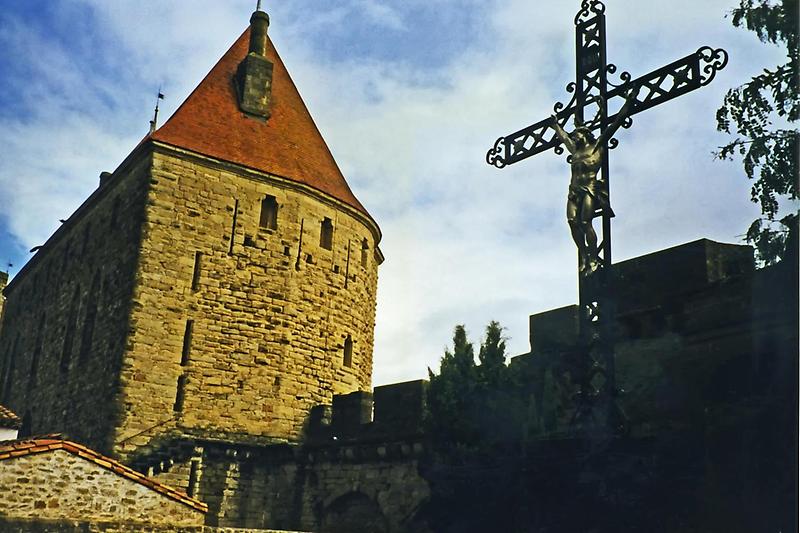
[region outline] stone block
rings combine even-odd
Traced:
[[[530,344],[532,353],[545,353],[572,350],[578,343],[578,305],[571,305],[532,315],[529,319]]]
[[[749,246],[719,243],[705,239],[695,241],[621,262],[614,266],[618,279],[618,311],[622,314],[646,308],[669,306],[670,302],[681,300],[688,294],[693,293],[721,280],[753,272],[754,268],[753,249]]]
[[[332,406],[332,420],[331,422],[333,433],[345,436],[353,435],[359,431],[363,425],[372,421],[373,397],[372,393],[364,391],[357,391],[352,393],[343,395],[334,395]]]
[[[405,382],[376,387],[374,391],[374,406],[375,422],[382,432],[397,432],[401,433],[414,432],[420,430],[426,407],[427,380],[415,380]]]

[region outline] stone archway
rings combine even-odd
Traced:
[[[387,520],[377,503],[361,492],[354,491],[345,494],[334,500],[324,511],[320,533],[388,533],[389,529]]]

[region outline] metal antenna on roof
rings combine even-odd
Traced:
[[[150,134],[154,133],[157,127],[157,123],[159,108],[159,100],[164,99],[164,95],[161,92],[161,87],[160,85],[157,95],[157,99],[155,108],[154,113],[154,118],[150,122]]]
[[[257,0],[257,4],[256,11],[261,11],[261,0]]]

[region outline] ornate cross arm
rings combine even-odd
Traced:
[[[630,116],[694,90],[711,82],[718,71],[727,66],[728,56],[724,49],[715,49],[706,46],[687,56],[638,78],[633,81],[627,71],[620,74],[621,84],[616,85],[609,83],[613,87],[605,93],[605,98],[610,102],[616,99],[625,99],[630,87],[639,87],[639,92],[627,113]],[[559,154],[563,152],[561,141],[554,130],[552,118],[547,118],[511,134],[499,138],[487,153],[486,160],[488,164],[502,168],[552,148]],[[576,107],[571,101],[569,106],[562,110],[564,104],[555,104],[556,115],[562,124],[575,114]],[[601,121],[599,115],[585,125],[593,130],[601,128]],[[608,124],[617,118],[616,113],[608,117]],[[613,73],[617,68],[609,64],[608,72]],[[630,127],[630,120],[625,120],[622,125],[626,127]],[[570,92],[574,91],[574,84],[567,87]]]

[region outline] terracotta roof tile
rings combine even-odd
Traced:
[[[0,427],[15,429],[19,429],[21,426],[21,419],[13,412],[9,409],[0,404]]]
[[[57,450],[63,450],[90,461],[117,474],[132,480],[142,485],[204,513],[208,511],[208,504],[190,497],[181,491],[160,483],[118,462],[84,446],[67,440],[57,440],[51,435],[22,440],[0,441],[0,461],[18,457]]]
[[[268,44],[267,58],[273,63],[271,114],[269,120],[263,121],[246,116],[239,108],[233,80],[238,66],[248,51],[249,27],[225,54],[167,122],[152,135],[152,139],[178,147],[268,173],[310,186],[347,204],[368,215],[367,211],[352,193],[271,41]]]

